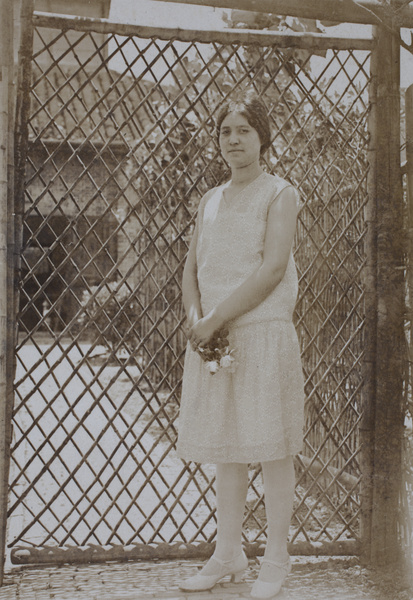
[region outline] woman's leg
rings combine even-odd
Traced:
[[[295,488],[295,476],[293,460],[293,456],[289,456],[284,459],[267,462],[262,463],[265,495],[265,502],[267,522],[267,543],[264,558],[279,563],[284,563],[288,557],[287,544],[290,523],[292,514]],[[260,578],[264,580],[270,579],[274,577],[274,569],[264,563]]]
[[[217,465],[216,487],[217,491],[217,541],[214,555],[195,576],[191,577],[180,584],[180,588],[186,591],[201,591],[211,589],[222,577],[230,575],[236,582],[248,566],[247,557],[241,552],[242,526],[248,483],[248,468],[246,464],[230,463]]]
[[[239,463],[217,464],[216,469],[217,524],[217,539],[214,555],[221,560],[228,561],[236,557],[241,553],[242,545],[242,528],[248,485],[248,465]],[[218,566],[214,561],[209,561],[202,570],[202,575],[212,575]]]

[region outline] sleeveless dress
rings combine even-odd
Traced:
[[[237,365],[233,373],[221,368],[215,375],[208,372],[202,359],[188,344],[186,350],[179,420],[177,452],[182,459],[206,463],[244,463],[270,461],[298,453],[302,448],[304,387],[299,345],[292,319],[298,288],[298,281],[294,260],[291,253],[284,277],[271,294],[257,307],[235,319],[228,325],[230,346],[234,351]],[[263,173],[232,199],[227,201],[224,194],[227,183],[211,190],[201,199],[198,213],[197,270],[202,309],[204,316],[235,290],[262,262],[267,215],[270,206],[289,183],[277,176]]]

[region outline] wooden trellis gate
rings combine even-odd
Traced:
[[[9,513],[9,545],[14,563],[199,554],[209,553],[215,530],[213,471],[207,466],[183,463],[174,453],[184,346],[180,277],[198,203],[203,192],[227,176],[213,137],[213,119],[219,105],[234,90],[253,85],[267,106],[273,126],[273,141],[265,166],[296,183],[303,195],[295,250],[301,286],[296,315],[306,379],[306,434],[304,448],[296,463],[298,479],[291,538],[292,553],[358,554],[361,537],[361,450],[363,325],[365,321],[366,216],[368,212],[368,129],[371,40],[334,40],[313,36],[288,36],[278,33],[172,31],[36,14],[24,46],[22,83],[26,85],[18,139],[20,151],[28,154],[24,188],[16,212],[22,228],[20,300]],[[250,553],[259,552],[265,529],[260,468],[252,464],[245,524],[245,539]]]

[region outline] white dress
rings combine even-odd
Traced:
[[[270,461],[298,453],[302,448],[304,388],[299,345],[292,319],[298,288],[297,275],[294,260],[291,253],[284,277],[272,293],[259,306],[229,323],[229,342],[235,353],[237,366],[233,374],[223,369],[212,375],[206,369],[201,357],[188,346],[186,351],[181,400],[177,453],[182,459],[208,463],[233,462],[245,463]],[[198,214],[197,271],[202,310],[204,315],[230,295],[262,262],[267,215],[269,208],[284,188],[291,185],[279,177],[263,173],[229,201],[224,195],[226,184],[210,190],[201,201]]]

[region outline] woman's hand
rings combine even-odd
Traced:
[[[184,328],[184,332],[188,341],[191,341],[191,331],[196,322],[198,322],[201,317],[201,316],[197,314],[195,315],[192,311],[192,315],[187,317],[185,323]]]
[[[190,328],[188,338],[194,351],[199,347],[207,345],[214,335],[223,325],[219,320],[213,310],[207,315],[200,319]]]

